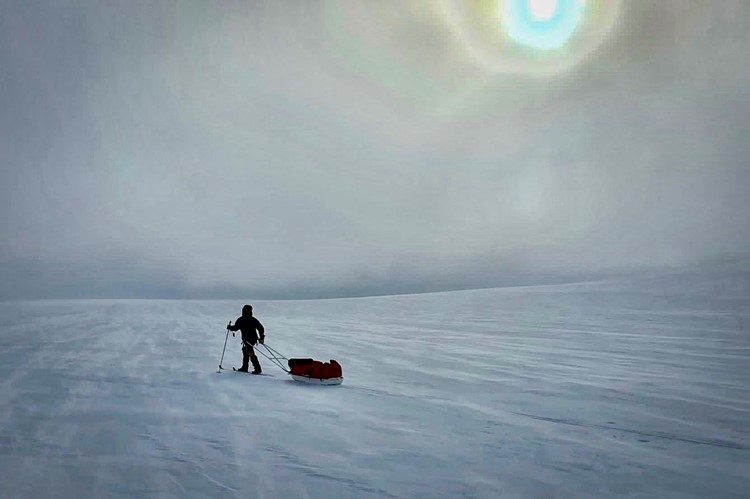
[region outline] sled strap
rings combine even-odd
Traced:
[[[284,371],[284,372],[289,373],[285,366],[282,362],[282,360],[286,361],[288,359],[277,351],[273,349],[264,343],[260,343],[260,346],[265,347],[266,351],[265,353],[261,348],[256,347],[256,351],[275,365]]]

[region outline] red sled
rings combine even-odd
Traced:
[[[298,358],[288,359],[289,371],[290,376],[296,381],[321,385],[340,385],[343,381],[342,369],[340,364],[336,361],[332,359],[328,362],[322,362],[310,358],[302,359]]]

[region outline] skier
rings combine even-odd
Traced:
[[[233,337],[235,331],[241,330],[242,334],[242,342],[243,362],[242,367],[237,371],[248,372],[248,361],[251,361],[254,369],[251,374],[261,374],[262,372],[258,359],[254,352],[253,347],[257,342],[264,343],[265,333],[263,326],[257,318],[253,317],[251,305],[244,305],[242,309],[242,316],[236,320],[233,326],[231,322],[227,325],[227,329],[233,332]]]

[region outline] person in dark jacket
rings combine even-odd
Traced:
[[[254,352],[253,347],[259,342],[263,345],[265,337],[265,332],[263,326],[258,319],[253,316],[252,305],[244,305],[242,311],[242,316],[237,319],[233,326],[230,321],[226,328],[234,333],[238,330],[242,332],[242,340],[243,364],[239,371],[248,372],[248,361],[251,361],[254,369],[252,374],[261,374],[262,370],[257,357]]]

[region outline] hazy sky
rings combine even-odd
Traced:
[[[70,1],[0,0],[0,297],[115,296],[326,296],[502,285],[623,269],[657,267],[745,253],[750,244],[750,1],[736,0],[531,1],[526,24],[513,23],[514,1],[289,1]]]

